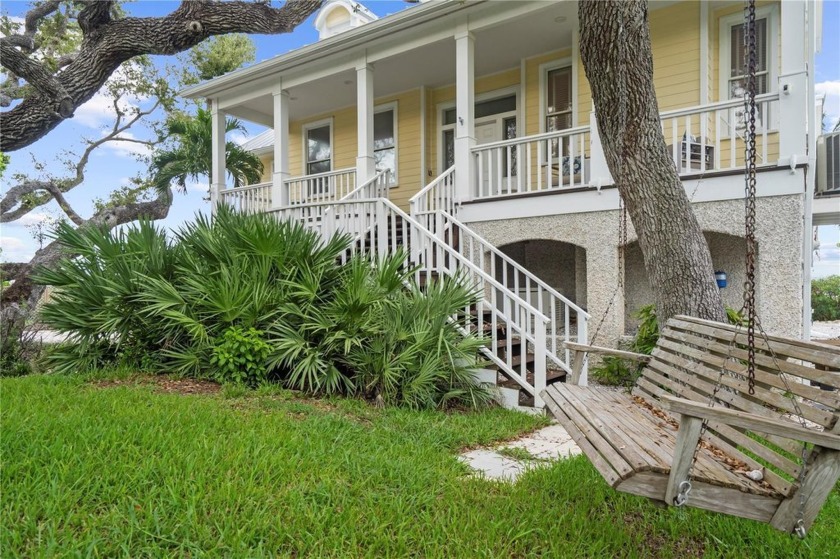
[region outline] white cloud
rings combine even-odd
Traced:
[[[207,193],[209,189],[209,183],[193,182],[187,182],[186,187],[187,191]]]
[[[44,212],[31,212],[16,220],[16,223],[25,226],[33,225],[45,221],[53,219],[54,217],[48,213]]]
[[[2,253],[0,253],[0,260],[7,262],[28,262],[34,255],[35,250],[33,246],[17,237],[3,236],[0,239],[0,249],[2,249]]]
[[[140,157],[147,157],[151,155],[152,149],[150,146],[130,141],[122,141],[114,140],[106,143],[101,146],[102,150],[107,150],[119,157],[129,157],[133,158]],[[127,131],[119,135],[118,138],[123,138],[133,140],[138,138],[135,135]]]
[[[240,146],[247,142],[250,137],[246,134],[238,131],[234,131],[227,135],[227,139],[233,142],[237,145]]]
[[[76,109],[73,119],[76,122],[92,128],[99,128],[112,122],[116,115],[113,103],[113,98],[100,92],[94,95],[91,99]],[[119,101],[120,110],[126,112],[130,111],[137,105],[124,98]]]
[[[824,108],[824,112],[826,116],[825,121],[825,125],[829,131],[835,126],[840,118],[840,80],[831,80],[815,84],[815,90],[818,95],[825,95]]]

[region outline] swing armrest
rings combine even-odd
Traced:
[[[570,342],[564,342],[563,344],[565,348],[574,351],[579,351],[589,353],[609,355],[612,356],[644,363],[649,362],[652,356],[628,351],[620,350],[598,346],[594,346]]]
[[[775,435],[785,438],[811,443],[821,447],[840,450],[840,435],[822,431],[811,430],[782,419],[775,419],[764,416],[717,406],[711,407],[706,404],[664,394],[661,398],[662,407],[672,412],[696,418],[709,420],[762,433]]]

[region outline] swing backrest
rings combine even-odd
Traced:
[[[679,316],[669,320],[662,330],[651,359],[636,384],[633,394],[653,403],[666,393],[707,404],[717,386],[716,405],[726,405],[732,409],[799,422],[799,411],[806,421],[830,431],[837,429],[840,412],[840,349],[826,345],[770,336],[767,340],[756,334],[756,358],[755,393],[750,396],[746,372],[747,344],[747,329],[689,317]],[[770,435],[747,433],[728,426],[710,423],[708,432],[711,442],[729,455],[748,463],[769,465],[766,475],[767,481],[783,494],[788,494],[798,474],[802,443]],[[790,393],[796,396],[795,404]]]

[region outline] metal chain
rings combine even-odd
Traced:
[[[745,29],[746,67],[747,84],[745,99],[745,109],[748,116],[748,131],[745,143],[745,230],[746,252],[746,278],[744,286],[744,310],[746,311],[748,347],[748,371],[749,395],[755,395],[755,322],[756,318],[755,297],[755,271],[756,249],[755,229],[756,223],[756,111],[756,82],[757,60],[756,35],[756,15],[755,0],[748,0]]]

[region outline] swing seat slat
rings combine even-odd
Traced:
[[[598,386],[553,383],[542,394],[548,409],[567,430],[606,481],[616,490],[643,496],[672,504],[677,487],[691,469],[692,489],[686,505],[763,522],[790,533],[795,527],[801,494],[806,494],[805,525],[809,528],[840,474],[840,347],[775,337],[759,341],[755,394],[750,395],[741,353],[746,354],[746,335],[733,326],[682,316],[669,319],[649,360],[630,394]],[[809,456],[803,489],[796,483],[802,466],[797,459],[804,444],[815,445]],[[588,346],[573,344],[578,358],[588,351]],[[708,420],[708,428],[698,442],[700,421]],[[761,470],[764,479],[752,480],[746,473]],[[708,407],[709,398],[718,385],[715,407]],[[801,426],[794,411],[798,408],[808,427]],[[787,389],[798,399],[794,406]],[[592,352],[605,353],[601,347]]]

